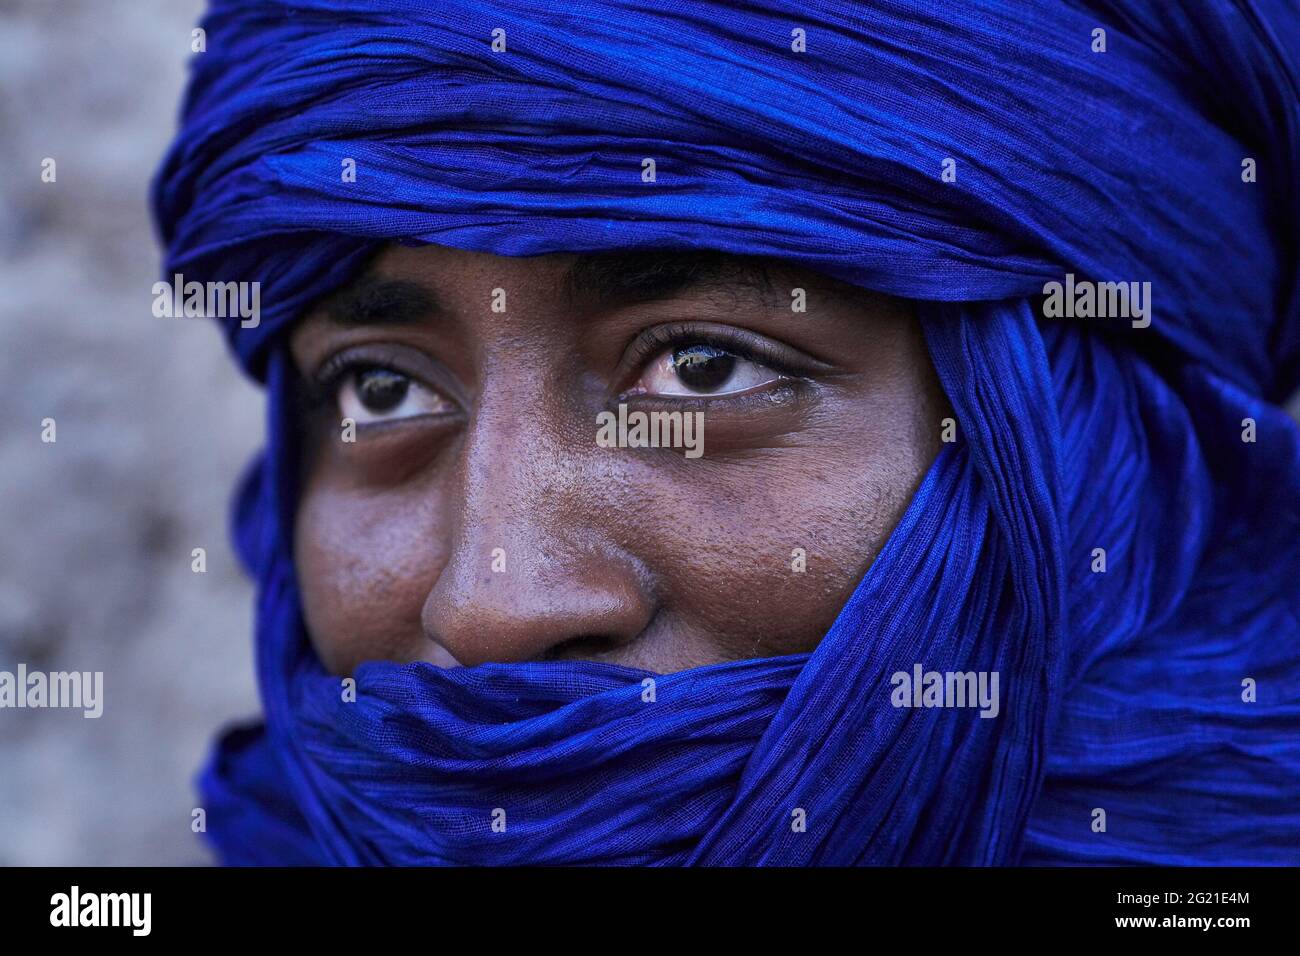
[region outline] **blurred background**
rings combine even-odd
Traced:
[[[226,522],[230,492],[262,432],[260,396],[228,358],[214,322],[152,317],[152,285],[159,277],[159,256],[146,204],[148,182],[173,131],[201,0],[0,0],[0,380],[12,384],[0,421],[0,669],[104,671],[104,716],[86,720],[79,710],[0,709],[0,865],[207,863],[208,852],[192,830],[193,778],[219,725],[258,714],[251,650],[252,589],[235,564]],[[57,442],[41,442],[41,420],[56,419]],[[207,550],[207,572],[191,571],[191,550]],[[55,158],[56,182],[41,182],[41,163]]]

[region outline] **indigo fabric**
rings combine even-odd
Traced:
[[[227,731],[200,777],[210,839],[231,864],[1233,864],[1300,863],[1300,431],[1279,405],[1300,383],[1300,105],[1300,15],[1287,3],[1207,2],[724,3],[215,0],[174,143],[152,195],[170,279],[262,282],[260,325],[226,322],[233,353],[269,390],[268,444],[241,487],[234,520],[242,556],[257,579],[256,650],[266,723]],[[914,302],[958,425],[884,548],[815,652],[655,674],[595,663],[489,664],[460,670],[372,661],[358,668],[356,702],[346,702],[305,636],[291,552],[295,439],[286,391],[285,330],[308,302],[348,279],[383,242],[434,243],[506,255],[640,248],[705,249],[775,257]],[[1095,281],[1151,282],[1151,321],[1044,318],[1039,296],[1068,273]],[[891,674],[924,670],[998,672],[1002,707],[992,720],[971,709],[893,707]],[[642,159],[655,159],[656,182],[642,182]]]

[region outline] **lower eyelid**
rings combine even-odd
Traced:
[[[377,417],[367,421],[356,420],[356,427],[358,434],[364,431],[378,434],[389,429],[397,429],[403,426],[423,426],[440,425],[457,419],[455,406],[444,403],[444,407],[434,409],[420,410],[394,417]]]
[[[705,393],[685,392],[678,394],[627,391],[619,394],[614,403],[633,402],[646,406],[647,410],[661,406],[666,410],[681,409],[686,406],[706,408],[712,403],[721,407],[734,406],[748,402],[759,402],[763,395],[780,392],[784,396],[782,404],[803,394],[802,387],[810,383],[804,378],[777,373],[771,380],[731,393]]]

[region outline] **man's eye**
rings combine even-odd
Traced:
[[[739,394],[782,379],[781,374],[766,366],[717,346],[701,343],[693,343],[666,350],[651,361],[630,393],[656,396],[718,396]]]
[[[343,418],[351,418],[358,424],[363,424],[397,420],[425,415],[441,414],[449,409],[449,403],[439,395],[407,376],[389,369],[367,366],[348,373],[341,382],[338,393],[339,410]]]

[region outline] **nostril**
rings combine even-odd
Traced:
[[[606,635],[579,635],[551,646],[536,659],[543,661],[570,660],[582,660],[595,659],[605,655],[625,643],[622,639]]]
[[[612,660],[622,648],[642,635],[655,613],[651,597],[643,587],[637,564],[629,559],[608,553],[597,554],[571,545],[563,552],[550,541],[544,560],[536,560],[525,575],[514,565],[514,578],[496,575],[486,587],[479,576],[482,562],[474,559],[489,552],[485,542],[457,545],[427,596],[420,615],[424,637],[443,647],[464,667],[481,664],[557,660]]]

